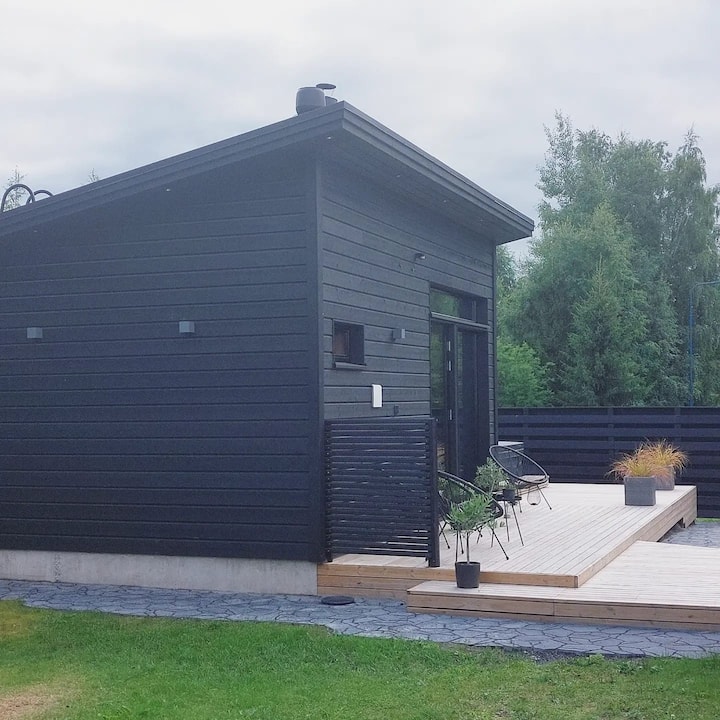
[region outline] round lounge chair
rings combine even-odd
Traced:
[[[527,495],[529,504],[534,505],[540,504],[540,498],[535,503],[531,499],[537,492],[551,510],[552,508],[542,489],[549,483],[549,475],[540,465],[524,453],[505,445],[492,445],[489,450],[490,456],[502,469],[517,489],[519,493]]]

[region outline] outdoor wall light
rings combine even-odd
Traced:
[[[414,259],[417,263],[417,261],[421,261],[426,259],[426,255],[424,253],[420,252],[416,252],[414,256]]]
[[[185,336],[190,336],[195,334],[195,325],[194,321],[179,321],[179,331],[180,335]]]
[[[26,334],[27,339],[34,341],[39,341],[43,339],[43,329],[39,327],[27,327]]]

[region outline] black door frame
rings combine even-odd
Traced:
[[[489,329],[488,325],[431,311],[431,337],[435,328],[442,328],[443,357],[443,386],[445,406],[442,410],[446,416],[438,419],[438,447],[445,440],[445,469],[451,472],[474,476],[474,466],[482,464],[485,459],[482,455],[489,445],[490,433],[490,417],[488,359],[488,349]],[[459,365],[459,338],[461,332],[476,339],[474,358],[475,387],[472,397],[472,413],[471,424],[476,430],[475,435],[474,456],[471,462],[473,469],[460,467],[462,452],[460,438],[460,404],[458,395],[459,383],[457,372]],[[431,359],[431,375],[438,370],[433,364]]]

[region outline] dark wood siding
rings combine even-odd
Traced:
[[[322,558],[318,529],[319,415],[317,394],[318,336],[315,308],[314,186],[303,163],[286,161],[199,176],[164,194],[46,226],[26,234],[4,238],[0,244],[0,410],[0,548],[314,560]],[[196,334],[182,338],[177,328],[180,320],[194,321]],[[43,341],[27,341],[26,327],[42,327]]]
[[[326,418],[361,417],[381,415],[430,415],[429,338],[429,294],[431,284],[490,299],[493,293],[494,241],[476,229],[467,228],[396,195],[391,190],[343,168],[328,163],[322,170],[321,234],[323,251],[324,336],[324,405]],[[364,325],[366,368],[362,371],[333,369],[332,350],[332,320]],[[371,384],[381,384],[384,389],[384,408],[371,408]],[[395,343],[391,336],[394,328],[405,328],[406,338]],[[493,369],[493,342],[489,337],[488,366]],[[488,377],[492,409],[494,394],[494,378]],[[494,436],[494,414],[490,413],[491,436]],[[493,304],[491,300],[489,322],[493,324]],[[426,257],[418,262],[415,253],[421,253]]]

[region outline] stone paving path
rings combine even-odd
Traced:
[[[128,615],[187,618],[264,621],[323,625],[340,634],[424,640],[478,647],[495,647],[526,652],[540,659],[579,654],[601,654],[613,657],[667,656],[700,657],[720,653],[720,632],[661,630],[631,627],[544,623],[455,617],[408,613],[401,601],[358,599],[352,604],[337,606],[325,605],[315,596],[268,595],[55,583],[40,583],[0,580],[0,599],[16,598],[33,607],[69,610],[89,610]],[[720,547],[720,522],[697,524],[685,530],[673,532],[664,540],[668,542]]]

